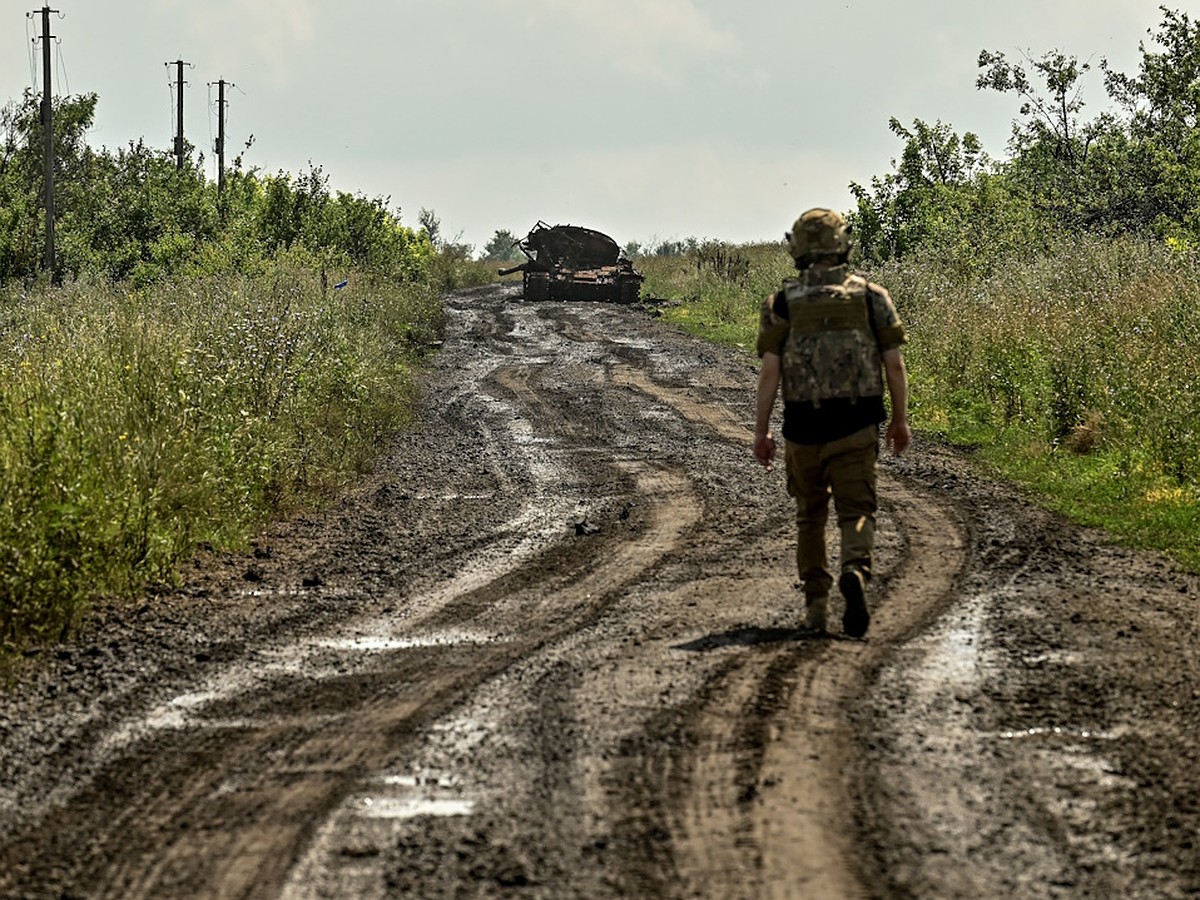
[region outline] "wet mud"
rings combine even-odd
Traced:
[[[0,696],[0,897],[978,897],[1175,897],[1200,893],[1200,676],[1196,580],[1153,555],[1124,550],[1050,515],[948,449],[920,439],[904,460],[883,460],[872,627],[864,641],[842,637],[835,607],[827,637],[801,633],[802,600],[793,579],[794,527],[781,471],[763,472],[750,456],[755,361],[680,333],[637,308],[595,303],[524,303],[510,288],[495,286],[452,296],[446,348],[424,382],[420,420],[336,503],[269,529],[248,553],[199,557],[182,585],[132,606],[101,606],[84,633],[27,661]]]

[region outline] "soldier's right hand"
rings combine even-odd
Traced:
[[[893,454],[897,457],[901,456],[909,447],[911,440],[911,432],[907,421],[891,421],[887,428],[885,438],[886,445],[891,447]]]

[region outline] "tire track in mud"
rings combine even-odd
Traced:
[[[864,650],[848,658],[828,642],[795,642],[791,629],[759,630],[735,656],[715,665],[701,687],[676,706],[666,706],[620,740],[610,756],[617,761],[597,766],[588,760],[595,747],[577,746],[573,764],[547,752],[555,771],[540,772],[550,784],[561,783],[573,769],[601,769],[589,778],[600,790],[577,785],[571,798],[600,794],[606,799],[569,803],[572,819],[594,818],[614,826],[584,847],[600,847],[611,859],[590,881],[560,870],[561,883],[549,892],[629,895],[788,896],[798,889],[821,891],[813,895],[850,896],[859,891],[851,814],[855,782],[841,770],[825,771],[829,759],[848,758],[851,728],[847,711],[863,688]],[[876,618],[875,635],[886,644],[928,618],[938,603],[945,603],[962,563],[962,540],[946,510],[900,486],[896,489],[913,512],[899,527],[917,533],[926,548],[918,557],[905,559],[908,541],[898,534],[899,557],[878,583],[894,585],[900,600],[886,594]],[[612,366],[612,381],[671,407],[680,417],[743,449],[748,443],[749,431],[724,409],[705,407],[682,390],[668,387],[624,363]],[[719,511],[710,511],[693,535],[692,554],[709,541],[737,555],[763,555],[762,544],[790,544],[790,523],[764,531],[748,529],[732,539],[721,530]],[[554,722],[587,716],[587,692],[573,685],[583,678],[560,676],[553,693],[558,698],[530,715],[544,724],[526,730],[548,732]],[[457,847],[473,846],[473,841],[448,827],[432,863],[428,847],[413,847],[404,867],[431,872]],[[502,845],[544,843],[549,836],[538,829],[505,842],[491,830],[485,840]],[[556,835],[577,831],[558,809],[540,808],[538,817],[553,822]],[[575,341],[602,343],[600,335],[574,325],[564,332]],[[451,891],[424,883],[427,896],[447,896]],[[576,644],[599,643],[604,639],[573,633]],[[576,873],[595,863],[584,855],[574,861]],[[571,666],[546,662],[545,670],[571,671]],[[584,660],[603,653],[590,648],[579,653]],[[806,846],[805,860],[796,859],[796,844]],[[762,578],[745,578],[742,584],[761,586]],[[749,547],[736,545],[755,531]],[[806,794],[797,807],[796,785]],[[879,659],[887,650],[881,646],[870,658]],[[536,768],[526,778],[539,778]]]
[[[444,613],[459,621],[483,622],[492,617],[520,617],[526,633],[537,635],[519,643],[511,642],[505,657],[507,664],[483,673],[462,695],[488,696],[487,705],[498,703],[490,696],[491,684],[515,666],[522,666],[596,623],[623,595],[626,589],[680,547],[700,515],[700,506],[682,475],[629,462],[623,466],[633,477],[635,489],[659,499],[646,503],[636,539],[602,550],[599,562],[590,551],[569,561],[561,553],[548,553],[537,576],[511,573]],[[385,821],[366,837],[360,815],[362,797],[379,791],[364,777],[353,794],[331,813],[320,837],[310,846],[287,885],[284,896],[294,898],[326,895],[312,892],[311,886],[322,882],[323,873],[344,866],[342,850],[349,834],[370,842],[372,856],[384,850],[394,831]],[[383,877],[378,869],[357,862],[358,874],[343,872],[338,876],[336,892],[349,896],[374,897]],[[377,761],[377,772],[414,771],[410,753],[402,764],[393,746],[390,757]],[[477,773],[460,769],[455,776],[470,781]],[[437,895],[432,888],[417,892],[429,896]],[[443,764],[435,769],[443,772],[452,767]]]
[[[710,430],[723,439],[738,445],[745,445],[752,435],[752,425],[743,419],[739,419],[728,409],[695,399],[683,391],[669,388],[654,382],[645,372],[639,371],[626,364],[613,368],[612,379],[614,384],[630,387],[657,399],[670,406],[679,414],[694,423]]]
[[[915,487],[884,474],[881,480],[882,514],[897,531],[897,556],[878,560],[872,600],[873,618],[870,641],[801,641],[785,651],[742,654],[716,668],[699,694],[683,708],[667,710],[635,739],[639,746],[653,746],[676,734],[681,751],[670,756],[624,751],[633,769],[614,779],[632,787],[621,795],[620,808],[641,810],[642,855],[626,886],[638,894],[668,895],[853,897],[863,892],[863,854],[854,837],[865,824],[853,812],[866,777],[864,761],[856,758],[852,715],[890,650],[925,626],[953,600],[967,561],[964,536],[954,511]],[[613,369],[613,383],[641,391],[672,406],[681,416],[736,444],[748,443],[748,426],[721,406],[697,400],[687,392],[656,383],[645,370],[622,364]],[[600,340],[595,332],[575,326],[567,332],[578,340]]]
[[[864,829],[872,827],[860,816],[864,786],[870,782],[869,762],[859,753],[859,710],[869,696],[876,673],[894,651],[946,609],[954,600],[968,563],[966,541],[956,511],[901,480],[884,477],[881,484],[885,515],[895,521],[901,537],[901,553],[877,578],[869,642],[839,642],[807,668],[762,767],[768,778],[780,779],[785,771],[794,793],[789,799],[786,789],[769,792],[756,820],[766,848],[766,896],[787,896],[796,885],[795,842],[797,833],[807,836],[801,888],[811,896],[855,896],[862,892],[873,864],[862,842]]]
[[[744,643],[712,670],[702,688],[681,707],[665,710],[647,724],[625,752],[627,772],[615,779],[629,784],[615,808],[640,810],[642,818],[633,829],[643,837],[628,848],[634,857],[627,889],[635,895],[738,897],[851,897],[863,895],[863,858],[855,839],[861,826],[854,815],[865,762],[856,756],[853,712],[863,699],[873,671],[891,648],[950,601],[965,560],[962,537],[950,511],[901,482],[886,478],[880,492],[890,498],[881,520],[881,530],[897,528],[904,556],[880,557],[880,572],[874,585],[872,629],[868,640],[813,639],[784,629],[739,635]],[[655,754],[651,747],[671,746],[670,754]],[[773,539],[791,541],[790,529]]]
[[[581,549],[564,544],[550,548],[533,565],[498,576],[486,589],[466,594],[437,613],[438,620],[486,622],[490,619],[520,618],[525,630],[547,629],[543,639],[523,645],[511,657],[515,666],[525,665],[594,626],[627,591],[666,558],[681,553],[704,510],[689,477],[676,466],[644,460],[645,452],[634,447],[615,452],[604,443],[603,410],[583,403],[566,416],[560,377],[541,364],[502,364],[485,378],[488,392],[497,392],[513,405],[519,432],[546,453],[562,453],[582,459],[589,470],[588,503],[593,511],[621,522],[616,543],[602,537]],[[368,842],[373,858],[379,846],[394,837],[388,824],[365,827],[360,813],[363,797],[375,789],[364,780],[360,791],[334,811],[288,881],[284,897],[326,896],[330,891],[361,897],[375,896],[384,877],[377,866],[357,860],[348,865],[339,850],[352,834],[357,843]],[[577,401],[581,393],[608,389],[607,359],[592,340],[590,355],[599,358],[600,369],[574,370],[583,379],[564,388]],[[330,870],[339,870],[335,889],[320,891],[313,888],[328,881]],[[532,328],[526,323],[512,330],[528,338]],[[437,887],[423,884],[419,893],[434,897]],[[545,723],[548,734],[557,735],[557,722]],[[489,694],[493,686],[484,683],[475,694]],[[505,673],[497,669],[491,681]]]
[[[237,776],[237,799],[249,797],[247,808],[233,808],[228,792],[212,788],[211,778],[203,779],[193,796],[210,791],[211,801],[190,803],[188,815],[212,824],[217,838],[198,841],[192,835],[161,852],[148,880],[124,882],[121,896],[178,896],[274,896],[303,847],[313,839],[313,825],[322,821],[364,778],[383,769],[407,739],[454,707],[463,695],[547,643],[553,643],[598,613],[615,592],[676,545],[689,519],[687,497],[679,495],[679,480],[660,472],[636,472],[636,486],[663,499],[648,511],[646,529],[636,546],[618,547],[600,566],[581,559],[547,583],[509,584],[505,578],[482,585],[431,616],[439,624],[480,621],[485,611],[520,592],[532,635],[522,640],[513,636],[494,648],[478,645],[449,654],[407,653],[411,659],[390,661],[383,670],[356,689],[370,698],[353,713],[309,734],[307,726],[288,734],[256,737],[242,755],[274,759],[267,769],[249,776],[244,770]],[[304,705],[313,710],[328,689],[324,684]],[[341,703],[349,691],[341,683],[330,700]],[[272,697],[262,705],[277,706],[280,701]],[[227,861],[225,868],[214,868],[214,861]]]
[[[876,896],[1183,897],[1200,893],[1195,837],[1200,831],[1200,758],[1193,738],[1200,719],[1200,663],[1195,598],[1198,580],[1155,555],[1114,547],[1102,533],[1077,527],[1028,503],[1017,490],[985,481],[969,468],[946,461],[947,451],[933,448],[925,458],[909,462],[913,478],[943,483],[958,496],[971,539],[968,572],[953,608],[903,646],[876,674],[875,690],[861,716],[860,749],[869,759],[871,777],[858,808],[875,860],[872,890]]]
[[[100,776],[94,793],[74,798],[69,812],[43,820],[42,826],[5,848],[10,874],[47,856],[62,866],[85,850],[74,871],[62,872],[66,884],[105,884],[88,896],[273,896],[299,850],[311,839],[311,831],[360,781],[383,767],[412,733],[448,711],[465,692],[594,616],[615,591],[675,545],[691,517],[689,500],[677,493],[679,479],[660,472],[637,472],[636,486],[663,499],[648,511],[646,528],[638,545],[617,549],[601,566],[581,559],[547,583],[514,584],[504,577],[472,589],[459,611],[475,622],[490,599],[501,602],[521,590],[533,636],[491,648],[478,645],[454,652],[397,654],[377,671],[324,679],[305,695],[305,680],[275,686],[272,695],[232,698],[211,724],[194,717],[184,748],[173,740],[153,740]],[[278,706],[295,706],[298,701],[310,712],[294,721],[272,722],[261,728],[221,724],[227,720],[256,719]],[[130,786],[144,777],[149,782],[124,799],[121,814],[111,819],[110,785]],[[432,613],[433,624],[463,621],[449,604]],[[353,695],[369,698],[347,715],[336,708]],[[0,888],[21,892],[21,882],[2,878]],[[108,859],[119,861],[105,872]]]

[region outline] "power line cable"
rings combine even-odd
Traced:
[[[62,48],[63,43],[61,39],[55,38],[56,60],[59,82],[65,85],[65,90],[62,95],[65,97],[71,95],[65,60]]]
[[[175,119],[176,113],[175,109],[176,105],[175,93],[173,89],[173,83],[170,74],[170,68],[172,64],[166,61],[163,65],[167,68],[168,76],[167,82],[168,94],[169,116],[169,131],[173,132],[175,124]]]
[[[38,73],[37,56],[35,48],[38,38],[33,29],[33,13],[26,13],[26,26],[28,57],[30,72],[30,87],[36,93],[40,92]]]
[[[208,146],[215,152],[209,161],[215,177],[218,174],[215,167],[219,164],[216,157],[215,150],[215,140],[213,132],[213,120],[214,104],[212,96],[212,82],[208,82],[206,86],[207,90],[207,102],[209,142]]]

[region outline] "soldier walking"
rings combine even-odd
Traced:
[[[907,417],[907,376],[900,348],[907,337],[888,291],[849,270],[850,227],[838,212],[817,208],[802,214],[786,237],[798,274],[763,302],[756,350],[762,361],[756,399],[755,457],[769,469],[777,450],[768,428],[781,380],[783,388],[783,428],[788,494],[795,499],[798,531],[797,565],[806,600],[805,629],[824,633],[833,576],[829,570],[825,533],[830,495],[834,501],[840,536],[838,588],[845,599],[843,630],[856,638],[866,634],[870,619],[866,596],[875,537],[876,479],[880,424],[887,421],[885,440],[897,457],[908,448],[911,437]],[[889,420],[883,397],[885,380],[892,412]]]

